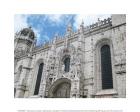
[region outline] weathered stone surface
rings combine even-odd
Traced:
[[[112,17],[101,21],[100,20],[95,24],[85,27],[83,22],[80,26],[80,30],[77,32],[73,32],[71,27],[69,24],[66,34],[63,38],[56,35],[53,41],[49,42],[44,45],[39,47],[35,46],[35,38],[32,30],[28,29],[21,33],[15,35],[15,75],[14,73],[15,81],[15,97],[24,97],[28,98],[29,97],[33,98],[44,97],[53,97],[53,92],[59,87],[63,87],[59,89],[60,91],[64,87],[67,92],[66,86],[61,86],[61,83],[70,83],[70,97],[96,97],[100,98],[105,97],[117,97],[122,98],[126,97],[126,28],[125,15],[112,15]],[[102,83],[101,70],[100,49],[101,47],[106,44],[110,46],[112,67],[113,89],[109,90],[102,90]],[[37,77],[39,65],[40,63],[44,63],[43,71],[38,95],[34,95],[34,93]],[[64,69],[65,65],[64,60],[69,57],[70,59],[70,67],[69,72],[65,72]],[[30,31],[32,31],[32,35],[27,36]],[[22,70],[18,69],[22,67]]]

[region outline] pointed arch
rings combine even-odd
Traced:
[[[44,59],[41,58],[40,60],[39,58],[35,64],[34,70],[35,69],[33,81],[32,83],[35,83],[32,85],[34,85],[33,89],[34,87],[33,91],[34,89],[33,94],[34,95],[38,95],[39,93],[39,91],[41,83],[43,72],[44,67],[45,63],[44,64]]]
[[[62,98],[66,97],[64,98],[69,97],[70,97],[71,85],[71,80],[67,78],[61,78],[57,80],[52,84],[52,85],[49,90],[48,96],[49,95],[48,97],[55,98],[59,98],[62,97],[60,98],[64,97]],[[63,94],[61,97],[61,89],[63,92],[62,91]],[[65,96],[64,94],[65,92]]]
[[[101,54],[101,67],[102,81],[102,89],[112,89],[113,87],[112,72],[112,66],[111,59],[110,46],[108,45],[103,45],[100,50]]]
[[[116,88],[116,84],[115,77],[113,74],[114,73],[113,68],[114,59],[113,58],[113,46],[112,42],[110,38],[104,38],[97,40],[97,41],[95,45],[95,58],[94,56],[95,64],[95,77],[96,81],[95,85],[96,91],[97,93],[101,91],[101,90],[112,89]]]

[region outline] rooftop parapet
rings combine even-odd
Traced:
[[[78,29],[77,31],[73,32],[75,31],[71,31],[71,33],[69,33],[69,35],[64,34],[63,37],[61,34],[61,36],[57,34],[57,37],[55,37],[48,41],[41,45],[37,46],[35,46],[33,50],[36,51],[41,50],[39,49],[49,48],[53,43],[54,38],[56,39],[55,43],[63,42],[65,38],[70,38],[68,39],[72,38],[80,33],[80,32]],[[84,27],[83,28],[83,32],[87,32],[95,29],[99,29],[107,25],[112,25],[112,19],[110,18],[108,18],[103,20],[97,19],[99,20],[95,23],[91,25]]]
[[[96,28],[100,28],[109,24],[110,26],[112,23],[112,22],[111,18],[109,18],[102,20],[98,19],[98,22],[95,23],[91,25],[85,27],[84,30],[85,31],[91,30]]]

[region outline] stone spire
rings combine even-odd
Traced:
[[[56,47],[56,42],[58,35],[57,33],[56,33],[52,42],[51,51],[51,55],[55,55]]]
[[[67,49],[69,42],[68,44],[68,39],[72,32],[72,24],[70,22],[67,27],[66,32],[64,43],[64,47],[66,47]]]
[[[66,34],[66,35],[70,35],[72,32],[72,24],[70,22],[67,27]]]
[[[53,45],[56,44],[56,41],[58,37],[58,33],[55,33],[53,41]]]
[[[84,29],[84,23],[82,19],[82,22],[80,26],[80,33],[82,33]]]
[[[79,32],[80,32],[78,39],[78,49],[82,49],[84,41],[84,35],[83,37],[84,27],[84,23],[83,20],[80,26]]]
[[[98,25],[99,27],[102,23],[103,22],[99,19],[101,18],[98,18],[98,23],[97,21]]]

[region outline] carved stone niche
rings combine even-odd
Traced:
[[[64,55],[66,53],[69,53],[69,49],[67,48],[66,47],[63,51]]]
[[[62,73],[66,73],[64,71],[65,65],[64,67],[64,62],[66,58],[70,58],[70,68],[72,64],[71,62],[73,62],[73,60],[75,53],[75,47],[72,45],[68,46],[70,47],[64,47],[64,48],[59,51],[61,52],[58,52],[58,57],[59,55],[58,59],[59,57],[59,69],[60,67],[59,71],[60,69]]]

